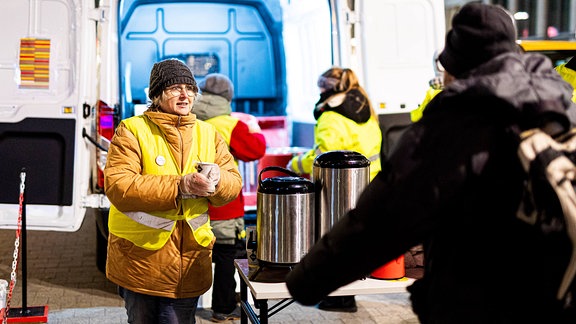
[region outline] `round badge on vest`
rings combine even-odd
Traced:
[[[165,157],[164,157],[160,155],[156,157],[155,161],[157,164],[157,165],[161,166],[165,165],[166,161]]]

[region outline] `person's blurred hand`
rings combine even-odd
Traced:
[[[444,87],[444,82],[443,77],[435,77],[429,81],[429,86],[435,90],[442,90]]]
[[[237,118],[241,121],[245,123],[248,127],[250,133],[261,133],[261,129],[258,122],[258,118],[251,114],[239,112],[231,112],[231,116]]]
[[[249,120],[245,121],[249,129],[250,133],[261,133],[261,129],[259,125],[258,120],[255,118],[250,118]]]

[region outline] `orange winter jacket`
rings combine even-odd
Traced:
[[[219,164],[221,177],[214,196],[197,200],[206,200],[215,205],[223,205],[235,199],[241,189],[242,184],[240,175],[225,141],[211,125],[195,119],[195,115],[179,116],[158,112],[146,111],[143,116],[136,116],[131,118],[143,118],[147,122],[139,125],[149,125],[152,136],[164,138],[170,151],[166,159],[173,159],[172,163],[180,168],[175,174],[147,174],[143,165],[144,161],[155,160],[143,155],[152,154],[155,143],[143,147],[123,121],[118,127],[110,145],[105,173],[105,188],[107,196],[115,209],[122,213],[138,212],[160,215],[167,211],[173,210],[176,214],[167,221],[177,219],[169,230],[171,233],[167,241],[158,249],[152,250],[141,247],[131,241],[133,234],[123,238],[113,234],[109,234],[108,255],[106,270],[108,279],[124,288],[143,294],[173,298],[187,298],[201,295],[209,289],[212,282],[211,257],[213,242],[204,247],[198,243],[190,226],[184,217],[178,216],[188,213],[182,209],[191,205],[182,203],[178,195],[178,188],[185,163],[189,159],[194,136],[207,132],[213,134],[198,141],[213,139],[214,143],[206,143],[205,147],[213,147],[214,163]],[[136,222],[129,218],[121,220],[127,222]],[[201,127],[203,132],[197,132],[197,127]],[[143,231],[141,235],[147,235],[148,231]],[[200,204],[192,204],[197,209]],[[139,128],[138,133],[144,132]],[[137,238],[133,242],[140,242]]]

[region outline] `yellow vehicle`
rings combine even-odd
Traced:
[[[572,41],[566,40],[522,40],[517,42],[525,52],[536,52],[541,53],[549,57],[552,61],[555,66],[565,63],[572,57],[576,55],[576,40]]]

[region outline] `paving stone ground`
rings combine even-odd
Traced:
[[[60,324],[109,323],[128,323],[122,299],[116,294],[116,286],[107,280],[104,274],[97,269],[95,259],[96,233],[95,222],[92,216],[88,213],[80,229],[74,232],[30,231],[26,232],[27,242],[26,265],[27,269],[26,284],[26,307],[48,306],[48,323]],[[311,307],[305,307],[294,303],[270,318],[270,323],[287,324],[301,323],[306,324],[350,323],[367,324],[371,323],[394,324],[410,324],[419,323],[411,309],[407,292],[398,294],[372,295],[356,296],[359,312],[353,313],[327,312]],[[0,230],[0,279],[9,280],[13,258],[15,230]],[[11,307],[22,308],[22,288],[24,283],[21,259],[17,276],[17,283],[10,302]],[[211,311],[208,304],[197,311],[197,324],[210,323]]]

